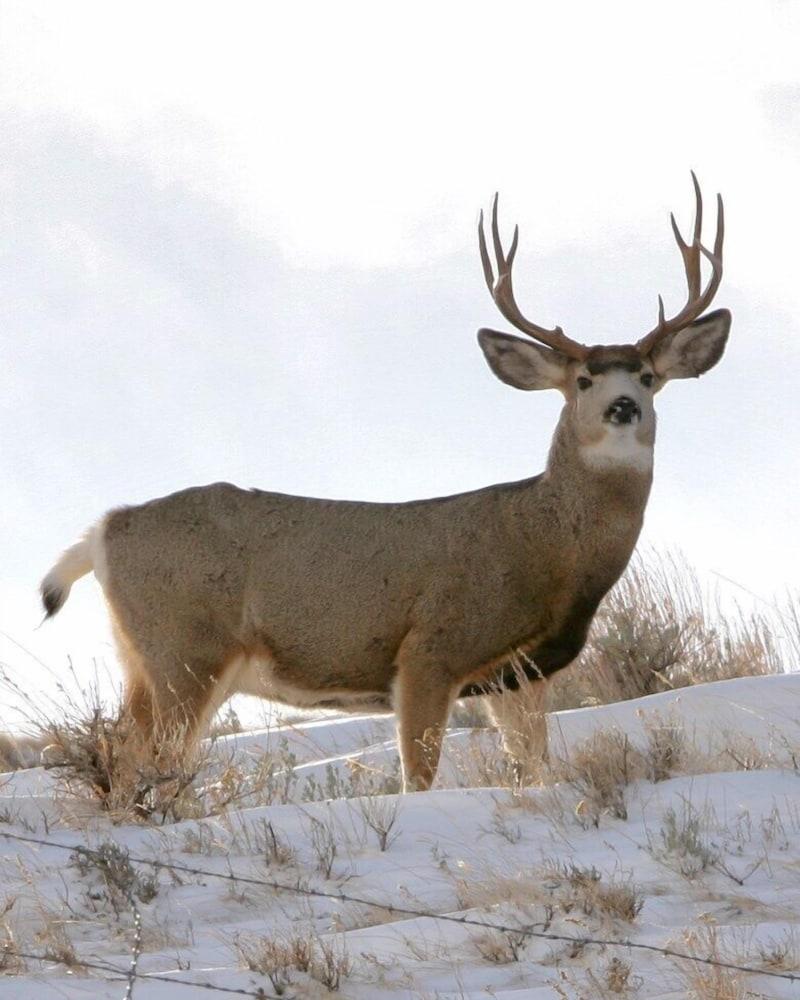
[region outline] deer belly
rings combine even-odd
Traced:
[[[336,709],[347,711],[391,709],[391,698],[388,692],[349,689],[333,685],[304,683],[300,678],[286,678],[273,657],[266,653],[242,657],[241,666],[231,682],[230,693],[246,694],[298,707]]]

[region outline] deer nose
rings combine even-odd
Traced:
[[[630,397],[622,395],[616,398],[607,409],[604,415],[604,419],[609,422],[617,424],[629,424],[636,420],[641,420],[641,410],[637,402]]]

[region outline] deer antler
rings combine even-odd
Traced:
[[[636,347],[643,356],[649,354],[665,334],[682,329],[702,314],[712,301],[721,281],[723,270],[724,211],[721,195],[717,194],[717,229],[713,253],[701,243],[703,205],[701,191],[696,176],[692,170],[691,174],[695,192],[696,208],[692,242],[688,244],[684,241],[673,214],[670,215],[672,229],[683,259],[688,289],[687,302],[681,311],[669,320],[665,319],[663,299],[659,294],[659,312],[657,325],[643,338],[637,342]],[[701,293],[701,257],[706,258],[712,265],[712,274],[705,288]]]
[[[498,274],[496,281],[487,248],[483,225],[483,211],[481,211],[478,232],[481,259],[486,283],[497,306],[504,318],[519,330],[546,345],[573,359],[582,360],[586,358],[590,348],[566,336],[558,326],[551,330],[538,326],[525,318],[516,304],[513,293],[511,271],[518,244],[519,227],[515,226],[513,239],[507,257],[504,253],[499,233],[497,215],[498,195],[495,194],[492,211],[492,236]]]

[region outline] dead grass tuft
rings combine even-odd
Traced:
[[[34,935],[38,950],[44,953],[46,960],[60,964],[74,971],[83,968],[72,941],[69,935],[68,926],[69,922],[62,914],[43,906],[40,906],[41,924]]]

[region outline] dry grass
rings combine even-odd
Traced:
[[[460,908],[485,907],[507,904],[523,910],[532,906],[543,907],[546,912],[545,927],[557,915],[568,915],[573,921],[580,916],[631,924],[642,910],[644,899],[641,891],[628,873],[616,872],[606,877],[593,867],[583,867],[572,862],[553,859],[532,870],[504,872],[489,870],[471,872],[469,877],[457,880],[456,889]]]
[[[92,908],[96,911],[98,902],[108,903],[117,918],[124,912],[132,910],[134,898],[143,903],[150,903],[159,893],[158,876],[152,871],[141,871],[131,863],[128,850],[112,841],[105,841],[92,850],[78,849],[71,860],[82,877],[100,883],[91,887],[88,895],[92,902]]]
[[[575,984],[578,1000],[615,1000],[619,997],[635,997],[644,983],[642,977],[633,974],[631,963],[618,957],[612,957],[604,967],[596,971],[589,969],[585,975],[585,983]],[[564,992],[560,992],[561,997],[569,996]],[[574,998],[575,994],[568,995]]]
[[[4,733],[0,733],[0,773],[8,772],[25,769],[37,766],[39,762],[39,757],[42,747],[42,741],[28,737]]]
[[[26,970],[26,963],[19,953],[22,949],[18,942],[16,934],[11,924],[10,915],[17,901],[17,896],[6,897],[0,908],[0,975],[10,975],[14,976],[23,974]]]
[[[754,995],[745,986],[745,975],[736,971],[721,967],[685,961],[678,965],[686,990],[687,1000],[747,1000]],[[684,943],[687,953],[718,961],[736,962],[736,958],[729,955],[721,945],[716,927],[712,924],[685,932]]]

